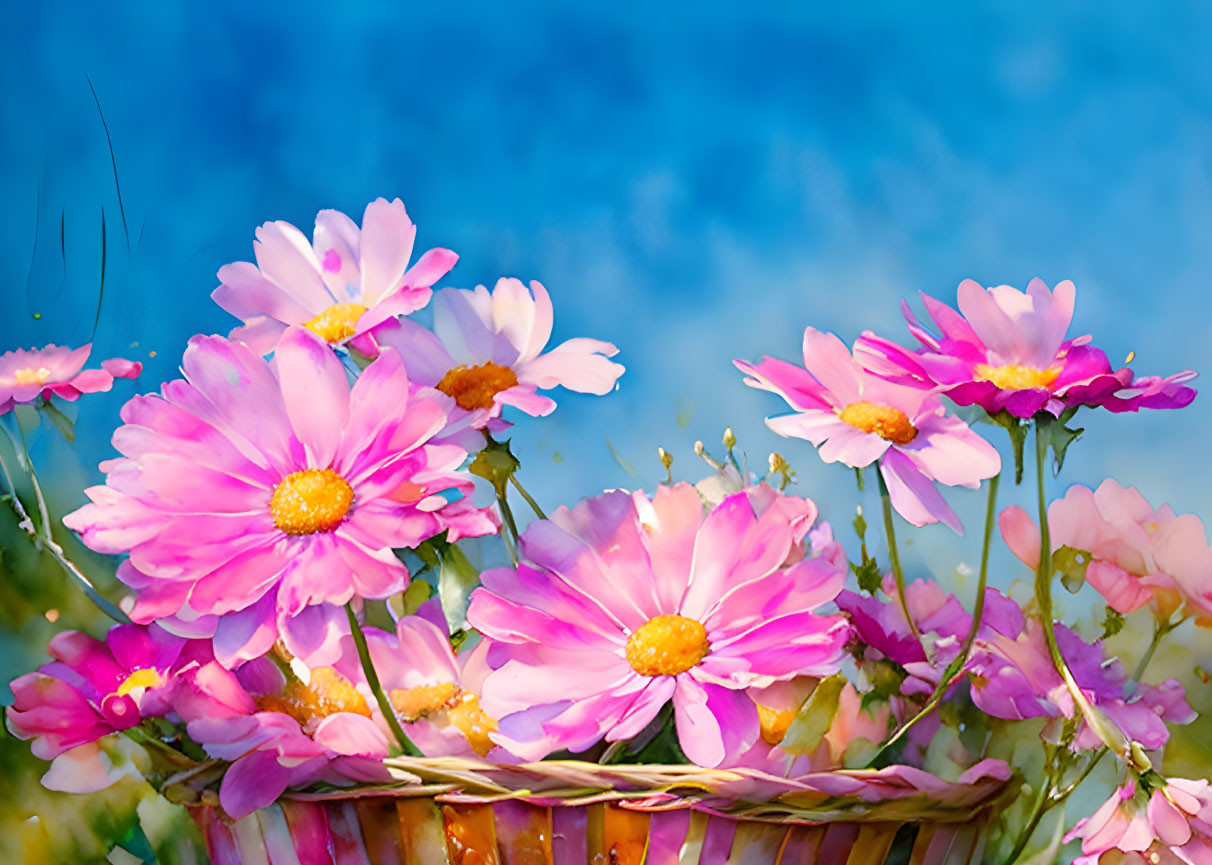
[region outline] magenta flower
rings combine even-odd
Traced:
[[[768,507],[758,515],[746,491],[731,495],[705,517],[695,488],[685,483],[659,489],[650,501],[643,493],[609,492],[556,511],[549,520],[533,522],[521,539],[522,565],[482,573],[483,586],[473,593],[467,620],[496,644],[487,651],[492,672],[483,683],[483,707],[501,726],[492,739],[525,759],[536,759],[556,749],[584,750],[600,740],[621,741],[639,734],[672,698],[679,741],[689,759],[709,767],[752,744],[759,735],[758,711],[745,691],[802,676],[824,676],[837,670],[848,630],[842,617],[818,615],[814,609],[836,597],[846,573],[826,557],[786,562],[807,526],[794,527],[784,508]]]
[[[1104,853],[1115,850],[1122,855],[1114,861],[1148,863],[1185,863],[1189,865],[1205,865],[1212,860],[1212,794],[1207,780],[1167,779],[1164,785],[1146,791],[1132,778],[1092,815],[1078,822],[1063,840],[1082,839],[1082,855],[1074,860],[1075,865],[1098,865]]]
[[[1063,498],[1053,501],[1047,510],[1053,551],[1065,546],[1083,553],[1086,558],[1085,579],[1114,609],[1125,614],[1151,603],[1159,619],[1166,620],[1185,603],[1188,612],[1204,620],[1212,619],[1212,554],[1201,519],[1193,515],[1176,516],[1167,504],[1155,511],[1138,491],[1107,478],[1095,491],[1077,484],[1069,489]],[[1040,540],[1039,528],[1023,509],[1013,505],[999,514],[999,525],[1006,543],[1019,559],[1032,568],[1038,567]]]
[[[974,488],[1000,471],[1000,457],[995,449],[959,419],[946,413],[941,401],[920,389],[888,382],[866,371],[836,336],[819,332],[810,327],[805,330],[803,352],[805,369],[768,356],[756,365],[736,360],[735,365],[750,376],[745,384],[781,395],[797,413],[768,419],[767,424],[780,435],[804,438],[816,445],[823,460],[861,468],[879,460],[879,470],[888,486],[893,506],[902,517],[917,526],[939,521],[962,533],[961,522],[933,484]]]
[[[91,350],[91,343],[76,349],[49,345],[40,349],[17,349],[0,354],[0,414],[8,413],[15,405],[29,403],[41,396],[49,399],[52,395],[73,402],[82,394],[109,391],[115,378],[136,378],[142,370],[142,363],[115,358],[102,361],[100,369],[83,369]]]
[[[361,336],[381,322],[425,307],[432,294],[431,286],[454,266],[458,255],[446,249],[429,249],[409,268],[416,230],[399,198],[391,202],[381,198],[366,206],[361,229],[346,215],[334,210],[319,211],[311,243],[295,226],[283,221],[266,223],[257,230],[254,248],[257,263],[237,262],[223,266],[217,274],[222,283],[211,296],[223,308],[246,323],[231,332],[230,338],[247,343],[260,354],[269,354],[290,325],[301,325],[336,345]],[[357,342],[358,349],[373,356],[374,342],[364,338]]]
[[[207,713],[188,719],[187,732],[210,756],[233,763],[225,771],[219,792],[220,803],[230,817],[237,819],[274,802],[288,787],[296,788],[319,782],[344,786],[356,781],[381,782],[390,779],[381,762],[389,753],[388,740],[371,719],[366,701],[347,679],[330,666],[306,670],[306,682],[292,672],[289,681],[268,657],[247,662],[236,674],[244,689],[241,693],[242,712],[231,712],[218,717]]]
[[[572,338],[544,353],[552,332],[553,310],[549,294],[539,282],[531,281],[529,290],[517,279],[501,278],[491,292],[482,285],[470,290],[449,288],[439,291],[434,300],[432,332],[406,318],[377,330],[375,338],[400,352],[411,377],[421,384],[432,386],[454,398],[460,410],[452,415],[452,422],[476,429],[500,428],[499,418],[504,407],[511,406],[533,416],[545,416],[555,410],[555,401],[537,392],[560,386],[577,392],[601,395],[612,390],[625,367],[608,359],[619,351],[613,344],[594,339]]]
[[[115,779],[104,774],[80,775],[79,768],[98,752],[95,743],[104,736],[136,726],[145,718],[171,715],[175,696],[193,687],[191,675],[214,660],[205,641],[185,641],[156,626],[120,625],[109,630],[104,643],[75,630],[54,635],[47,649],[54,661],[11,682],[15,702],[7,711],[8,731],[21,740],[33,739],[32,750],[39,759],[53,761],[46,782],[51,788],[80,793],[99,789]]]
[[[1025,293],[1006,285],[985,289],[973,280],[964,280],[957,289],[959,312],[923,293],[926,310],[942,335],[936,336],[921,325],[906,304],[901,304],[910,330],[922,347],[916,353],[873,334],[863,334],[855,348],[869,369],[894,381],[942,393],[961,405],[979,405],[991,414],[1003,411],[1027,419],[1044,410],[1058,417],[1067,406],[1102,406],[1116,412],[1150,408],[1180,408],[1190,403],[1196,392],[1184,384],[1195,376],[1190,370],[1167,378],[1151,377],[1135,379],[1129,369],[1113,370],[1103,352],[1089,345],[1090,337],[1064,338],[1073,316],[1075,290],[1072,281],[1062,281],[1051,292],[1042,280],[1032,279]]]
[[[63,519],[96,551],[131,554],[117,574],[139,595],[131,614],[137,621],[157,620],[190,636],[214,635],[217,655],[227,664],[266,652],[290,619],[317,605],[342,605],[353,597],[384,598],[406,587],[409,572],[391,550],[415,545],[447,529],[450,538],[490,534],[496,525],[486,513],[445,497],[472,492],[471,477],[456,470],[467,456],[463,448],[429,441],[445,426],[451,401],[433,390],[412,388],[397,353],[387,350],[359,376],[352,389],[340,360],[323,341],[303,328],[291,328],[282,339],[270,365],[245,345],[216,337],[194,337],[183,358],[184,379],[165,383],[161,394],[138,397],[126,404],[113,441],[124,456],[104,464],[108,484],[86,490],[92,502]]]

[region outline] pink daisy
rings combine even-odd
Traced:
[[[243,344],[216,337],[194,337],[182,360],[185,379],[165,383],[161,395],[140,396],[127,403],[113,441],[124,456],[103,464],[108,484],[86,490],[91,502],[63,519],[96,551],[130,554],[117,573],[139,595],[131,614],[138,622],[156,619],[191,636],[214,635],[217,653],[226,663],[257,656],[270,648],[284,624],[319,604],[330,611],[354,597],[384,598],[406,587],[409,574],[392,549],[410,547],[445,530],[451,539],[492,533],[496,523],[466,499],[450,503],[446,495],[471,494],[471,477],[457,470],[467,453],[460,447],[429,442],[446,424],[451,400],[433,390],[413,388],[395,351],[386,351],[351,384],[339,359],[320,338],[302,328],[290,328],[281,341],[271,365]]]
[[[1126,614],[1150,603],[1163,621],[1185,604],[1189,614],[1212,621],[1212,554],[1201,519],[1193,515],[1176,516],[1167,504],[1155,511],[1138,491],[1107,478],[1095,491],[1079,484],[1071,487],[1063,498],[1053,501],[1047,510],[1053,551],[1065,546],[1085,554],[1085,578],[1113,609]],[[1014,505],[1000,513],[999,524],[1006,543],[1019,559],[1034,569],[1038,565],[1040,541],[1039,528],[1023,509]]]
[[[917,526],[939,521],[962,533],[960,521],[933,484],[972,487],[1000,472],[1001,460],[995,448],[970,429],[963,421],[946,413],[941,401],[923,390],[886,381],[865,370],[837,336],[806,328],[803,345],[804,368],[767,356],[758,365],[736,360],[736,366],[750,376],[744,383],[782,396],[797,413],[768,419],[767,424],[779,435],[805,438],[817,446],[822,460],[862,468],[876,461],[890,492],[892,505],[903,518]]]
[[[1190,370],[1167,378],[1147,377],[1135,380],[1130,369],[1113,370],[1103,352],[1089,345],[1090,336],[1065,339],[1074,312],[1075,288],[1071,281],[1061,281],[1051,292],[1041,279],[1032,279],[1025,293],[1006,285],[985,289],[973,280],[963,280],[957,291],[959,312],[923,293],[926,310],[942,335],[936,336],[921,325],[906,303],[901,304],[910,330],[922,347],[916,353],[868,332],[860,338],[855,349],[868,368],[891,379],[943,393],[960,405],[979,405],[992,415],[1004,410],[1017,417],[1029,418],[1044,410],[1058,417],[1067,406],[1101,405],[1113,411],[1132,411],[1142,408],[1179,408],[1191,402],[1196,392],[1184,384],[1196,375]]]
[[[379,342],[399,350],[410,375],[421,384],[432,386],[454,398],[460,410],[452,415],[452,421],[475,429],[492,428],[489,422],[499,418],[504,407],[511,406],[533,416],[544,416],[556,409],[554,400],[537,392],[560,386],[577,392],[601,395],[611,391],[625,367],[608,359],[619,351],[613,344],[593,339],[572,338],[545,352],[552,331],[553,311],[549,294],[539,282],[531,281],[529,290],[517,279],[501,278],[491,292],[483,285],[471,290],[448,288],[440,290],[433,301],[433,331],[405,318],[374,333]]]
[[[493,739],[524,759],[536,759],[556,749],[584,750],[599,741],[627,740],[639,734],[672,699],[680,747],[693,762],[711,767],[754,743],[759,734],[758,710],[745,691],[802,676],[825,676],[837,670],[848,631],[843,617],[818,615],[814,609],[834,598],[846,574],[826,557],[787,562],[808,526],[794,527],[785,508],[769,507],[757,514],[747,492],[732,494],[706,516],[697,493],[689,483],[660,488],[650,501],[642,492],[611,491],[555,512],[550,520],[533,522],[521,538],[522,565],[485,572],[471,600],[467,621],[493,641],[487,660],[494,669],[483,682],[483,707],[501,726]]]
[[[356,781],[381,782],[390,779],[381,762],[389,753],[388,740],[373,721],[365,698],[332,666],[305,670],[306,680],[299,678],[291,664],[289,678],[266,656],[243,665],[235,674],[240,684],[238,710],[219,715],[201,714],[188,718],[187,733],[212,757],[230,761],[219,790],[220,804],[234,820],[273,803],[288,787],[296,788],[319,782],[345,786]]]
[[[17,349],[0,354],[0,414],[8,413],[16,404],[31,403],[40,396],[49,398],[53,395],[74,402],[81,394],[110,391],[115,378],[136,378],[142,370],[142,363],[115,358],[102,361],[100,369],[83,369],[91,350],[91,343],[76,349],[50,345],[40,349]]]
[[[303,325],[334,345],[358,337],[382,321],[423,308],[432,296],[431,286],[454,266],[458,255],[446,249],[429,249],[409,268],[416,230],[399,198],[391,202],[381,198],[366,206],[361,229],[346,215],[334,210],[319,211],[311,243],[295,226],[283,221],[266,223],[257,230],[254,248],[257,263],[237,262],[223,266],[217,274],[222,283],[211,296],[223,308],[246,323],[231,332],[230,338],[245,342],[262,355],[271,352],[289,325]],[[369,355],[375,352],[373,341],[363,339],[356,346]]]
[[[1097,865],[1107,851],[1117,851],[1116,862],[1136,862],[1142,865],[1205,865],[1212,860],[1212,790],[1207,780],[1167,779],[1153,776],[1156,781],[1165,783],[1147,790],[1134,778],[1116,790],[1112,797],[1090,816],[1078,822],[1065,838],[1066,842],[1081,837],[1083,855],[1073,860],[1076,865]]]

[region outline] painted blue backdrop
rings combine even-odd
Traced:
[[[556,302],[556,340],[584,334],[616,342],[628,372],[608,398],[561,396],[553,417],[518,423],[515,439],[526,485],[548,509],[608,487],[656,483],[658,444],[675,453],[674,475],[695,480],[706,470],[690,452],[696,438],[715,448],[729,425],[756,466],[776,447],[799,471],[798,492],[815,497],[840,526],[857,503],[849,470],[822,466],[806,443],[777,439],[761,422],[780,402],[743,386],[731,358],[796,357],[805,324],[853,338],[864,328],[904,337],[897,301],[922,289],[950,303],[962,277],[1023,287],[1032,276],[1077,282],[1076,333],[1091,333],[1116,361],[1135,350],[1138,371],[1212,370],[1212,62],[1212,6],[1197,4],[869,4],[698,3],[679,12],[659,4],[393,3],[47,3],[0,3],[0,348],[88,341],[96,323],[96,358],[123,355],[145,361],[144,377],[79,403],[75,451],[45,429],[33,444],[59,513],[82,503],[81,487],[96,482],[121,401],[172,376],[189,335],[228,331],[236,322],[208,300],[221,264],[251,257],[254,227],[281,218],[308,230],[317,209],[332,207],[357,215],[375,196],[402,197],[419,228],[418,249],[447,245],[463,257],[447,283],[465,288],[506,275],[543,280]],[[1085,417],[1087,429],[1053,488],[1112,475],[1181,511],[1212,515],[1208,446],[1212,401],[1205,395],[1184,412]],[[0,682],[37,665],[53,628],[101,624],[71,607],[52,628],[32,594],[25,622],[0,625]],[[956,560],[976,559],[982,494],[951,495],[970,529],[962,541],[939,527],[923,533],[906,556],[911,571],[949,576]],[[1194,686],[1191,668],[1212,653],[1197,646],[1167,669]],[[1004,586],[1024,572],[1003,553],[992,579]],[[37,811],[33,774],[12,795]],[[1209,712],[1208,689],[1194,689],[1191,703]],[[1003,503],[1026,502],[1024,491],[1003,488]],[[89,80],[108,124],[116,170]],[[99,313],[103,223],[105,278]]]
[[[904,336],[897,301],[922,289],[950,302],[961,278],[1023,286],[1032,275],[1078,284],[1077,332],[1091,332],[1116,361],[1134,349],[1141,372],[1212,368],[1208,290],[1212,277],[1212,65],[1206,61],[1212,10],[1193,4],[971,8],[971,4],[863,9],[701,4],[682,12],[624,3],[596,9],[521,5],[12,3],[0,10],[0,190],[0,346],[87,341],[97,314],[104,219],[106,272],[95,353],[143,359],[142,390],[172,376],[186,339],[196,332],[225,332],[236,322],[208,300],[219,265],[250,257],[254,227],[281,218],[307,229],[320,207],[358,213],[374,196],[402,196],[419,228],[419,248],[446,245],[463,256],[448,283],[466,287],[507,274],[544,281],[556,301],[556,339],[584,334],[616,342],[629,372],[609,398],[563,396],[555,416],[517,425],[524,481],[548,508],[607,487],[637,484],[608,452],[606,437],[650,486],[660,476],[656,445],[674,452],[679,477],[702,474],[689,448],[697,437],[714,446],[730,424],[755,465],[777,447],[799,471],[801,492],[823,499],[827,515],[844,520],[855,503],[847,471],[820,466],[808,444],[777,439],[761,422],[781,404],[742,385],[730,359],[769,353],[795,359],[804,324],[837,331],[849,342],[863,327]],[[1065,471],[1093,483],[1108,473],[1179,510],[1212,514],[1206,447],[1212,403],[1203,397],[1185,412],[1094,417]],[[126,382],[79,405],[81,469],[49,434],[37,446],[64,509],[80,503],[80,485],[94,481],[121,403],[136,387]],[[980,493],[954,495],[971,528],[962,547],[942,528],[924,534],[918,559],[941,547],[973,559]],[[121,201],[90,79],[110,128]]]

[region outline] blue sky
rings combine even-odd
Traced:
[[[419,229],[418,246],[447,245],[463,257],[448,282],[465,288],[504,275],[541,279],[556,299],[556,339],[585,335],[614,341],[629,372],[608,398],[567,397],[553,417],[517,425],[524,481],[548,508],[609,487],[636,484],[608,455],[606,436],[651,485],[660,475],[656,445],[674,452],[679,477],[701,474],[689,449],[697,437],[713,444],[730,424],[757,465],[776,447],[800,470],[800,492],[820,499],[828,515],[844,519],[854,504],[846,472],[821,466],[808,444],[777,439],[761,421],[781,408],[775,397],[745,389],[730,359],[796,355],[804,325],[837,331],[847,342],[865,328],[904,337],[897,302],[923,289],[950,303],[961,278],[1023,286],[1032,276],[1077,282],[1076,332],[1090,332],[1116,361],[1134,349],[1142,373],[1208,368],[1212,345],[1207,288],[1212,278],[1212,66],[1206,59],[1212,12],[1193,4],[1057,4],[1045,10],[1010,4],[816,6],[700,4],[681,12],[623,3],[590,10],[528,4],[407,7],[397,4],[294,5],[217,3],[199,7],[140,4],[8,4],[0,13],[2,239],[0,346],[86,341],[96,312],[102,207],[108,231],[106,288],[97,337],[98,355],[125,354],[147,362],[141,390],[172,376],[186,339],[195,332],[226,332],[235,322],[208,300],[219,265],[250,257],[254,227],[280,217],[308,229],[316,210],[331,206],[356,214],[376,196],[403,197]],[[1093,417],[1059,484],[1111,475],[1182,511],[1212,512],[1205,443],[1212,407],[1203,397],[1185,412]],[[129,383],[89,400],[80,406],[82,471],[68,471],[64,449],[44,442],[44,459],[58,463],[65,505],[109,453],[108,436]],[[130,244],[127,248],[108,150],[85,75],[95,84],[112,135]],[[953,497],[975,536],[980,493]],[[922,550],[959,549],[945,530],[925,533]]]

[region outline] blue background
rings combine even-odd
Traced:
[[[254,227],[281,218],[309,232],[316,210],[333,206],[356,216],[373,197],[402,197],[419,228],[418,249],[447,245],[463,257],[446,284],[467,287],[508,275],[544,281],[556,303],[555,340],[586,335],[616,342],[628,371],[609,398],[561,395],[553,417],[519,422],[516,437],[525,483],[548,509],[610,486],[652,485],[661,476],[656,445],[675,453],[675,475],[695,480],[706,470],[689,449],[696,438],[713,447],[730,424],[755,466],[776,448],[799,470],[798,492],[816,497],[834,520],[847,520],[855,502],[849,471],[821,466],[807,443],[777,439],[761,421],[782,409],[777,398],[745,388],[730,359],[773,354],[795,360],[807,323],[852,340],[864,327],[905,338],[897,301],[922,289],[951,304],[961,278],[1023,287],[1032,276],[1078,284],[1074,333],[1090,333],[1116,362],[1133,350],[1140,373],[1210,368],[1209,286],[1212,282],[1212,11],[1197,4],[899,4],[696,4],[680,11],[651,4],[500,5],[44,3],[6,3],[0,11],[0,189],[0,347],[87,341],[97,312],[102,211],[107,229],[106,279],[94,360],[118,354],[145,361],[144,377],[79,403],[79,457],[45,431],[35,446],[61,511],[81,503],[81,486],[95,482],[122,400],[173,375],[187,337],[237,324],[209,300],[219,265],[251,257]],[[1054,488],[1111,475],[1181,512],[1212,513],[1207,444],[1212,402],[1203,397],[1183,412],[1085,416],[1087,430]],[[908,561],[947,576],[957,558],[975,561],[982,493],[951,495],[970,529],[964,542],[938,527],[922,533]],[[91,78],[110,128],[122,194],[120,209],[106,139],[85,75]],[[1003,556],[994,580],[1004,585],[1023,572]],[[638,482],[611,456],[604,437],[640,472]],[[1007,490],[1003,502],[1028,500],[1023,491]]]

